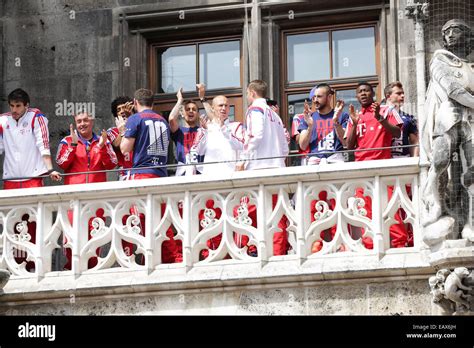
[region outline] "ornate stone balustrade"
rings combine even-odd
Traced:
[[[1,265],[12,273],[12,280],[19,277],[36,277],[40,280],[49,273],[82,275],[95,273],[108,269],[146,270],[150,273],[161,269],[180,268],[187,272],[196,267],[209,267],[213,265],[235,265],[253,263],[263,265],[272,260],[298,260],[299,265],[310,259],[341,258],[363,255],[379,260],[390,250],[389,228],[395,222],[394,215],[401,206],[406,213],[404,222],[413,226],[414,248],[407,249],[417,249],[421,242],[418,223],[418,188],[416,159],[403,159],[311,167],[299,167],[238,173],[229,178],[196,176],[125,182],[114,182],[6,191],[1,192],[0,221],[3,228],[0,241],[2,250]],[[290,247],[287,255],[275,256],[273,235],[282,231],[281,226],[286,227]],[[182,261],[171,264],[163,263],[170,245],[182,253]],[[60,247],[69,266],[53,269],[53,254]],[[393,195],[388,199],[388,186],[394,186]],[[407,185],[411,185],[411,193],[406,191]],[[356,197],[356,190],[364,192]]]

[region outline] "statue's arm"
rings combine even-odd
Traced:
[[[450,98],[465,106],[470,108],[474,108],[474,96],[466,89],[460,84],[458,80],[454,75],[453,68],[448,65],[444,62],[437,58],[433,63],[432,71],[433,79],[445,89],[449,98]]]

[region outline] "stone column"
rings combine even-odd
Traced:
[[[425,41],[424,28],[426,21],[428,18],[428,9],[429,5],[428,2],[414,2],[414,0],[408,0],[405,9],[405,13],[407,17],[413,19],[415,24],[415,42],[416,62],[417,108],[417,113],[419,120],[419,124],[423,124],[424,112],[424,104],[426,97],[426,78],[425,74],[426,70],[425,65]],[[426,154],[422,147],[420,147],[420,164],[423,166],[429,166]],[[420,128],[419,138],[423,137],[423,135]]]

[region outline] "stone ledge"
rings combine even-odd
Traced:
[[[160,267],[150,274],[146,271],[111,269],[105,271],[85,273],[76,278],[72,273],[56,272],[48,274],[39,281],[35,278],[15,277],[6,285],[4,294],[0,298],[0,305],[9,307],[17,305],[36,303],[63,302],[68,300],[71,295],[96,299],[103,297],[141,296],[152,293],[163,294],[174,294],[231,291],[238,289],[282,288],[296,285],[346,284],[349,279],[351,284],[357,283],[362,284],[391,281],[398,279],[426,279],[436,271],[416,253],[390,254],[379,260],[373,255],[352,255],[309,259],[300,266],[298,259],[270,261],[263,266],[259,263],[196,266],[186,273],[186,269],[175,265]]]

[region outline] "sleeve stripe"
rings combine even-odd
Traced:
[[[111,145],[109,144],[107,145],[105,145],[107,150],[107,152],[110,158],[111,158],[111,162],[114,164],[118,164],[118,160],[116,156],[114,151],[113,150]]]
[[[57,159],[57,164],[60,165],[62,164],[68,159],[69,155],[72,151],[72,149],[68,147],[65,152],[61,157]],[[61,149],[62,148],[58,149],[58,157],[59,157]]]
[[[40,124],[43,141],[43,142],[45,149],[49,149],[49,142],[47,128],[44,119],[41,117],[39,117],[38,120],[39,124]]]

